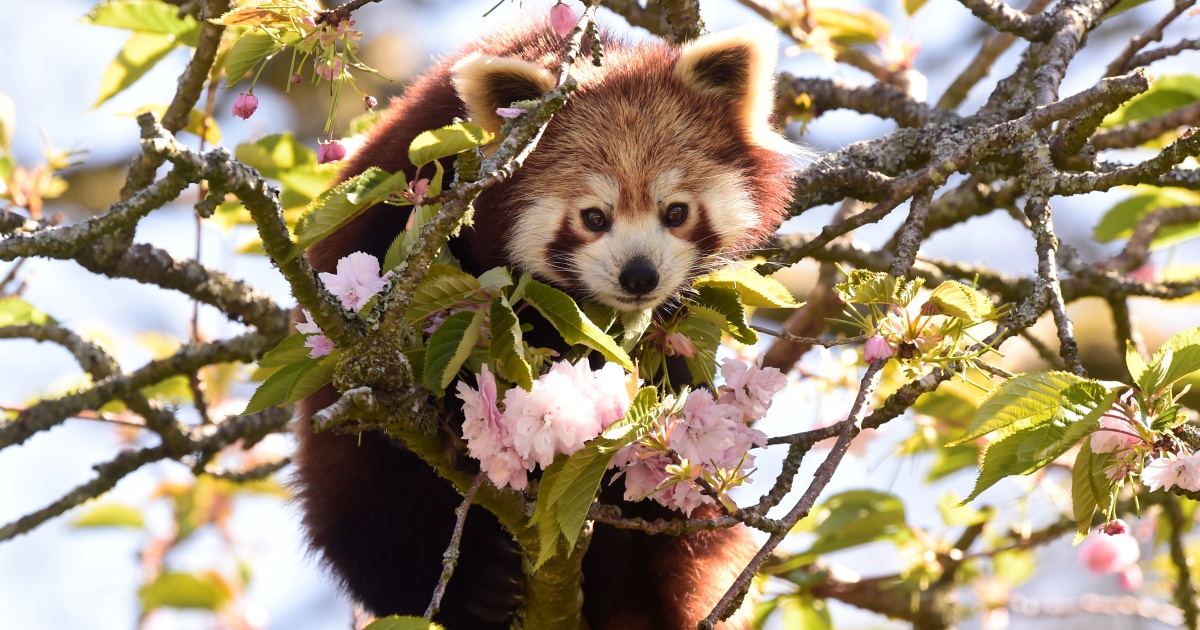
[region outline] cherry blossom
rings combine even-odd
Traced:
[[[1169,454],[1152,461],[1144,466],[1141,475],[1141,482],[1151,491],[1161,488],[1165,490],[1177,485],[1181,488],[1190,491],[1200,490],[1200,455],[1192,455],[1182,458],[1178,458],[1173,455]]]
[[[313,335],[306,338],[304,345],[312,349],[308,356],[314,359],[329,355],[333,351],[334,345],[331,340],[322,335]]]
[[[319,143],[317,154],[318,154],[318,163],[322,164],[339,161],[345,158],[347,154],[347,150],[341,142],[337,140],[330,140],[329,142]]]
[[[526,110],[521,108],[507,107],[500,107],[495,110],[497,115],[503,118],[510,118],[508,119],[516,118],[525,113]]]
[[[1129,420],[1110,411],[1100,419],[1100,427],[1092,433],[1090,440],[1091,450],[1096,453],[1109,453],[1125,451],[1143,442],[1135,428],[1131,425]]]
[[[252,116],[256,111],[259,104],[259,99],[251,93],[241,93],[235,100],[232,110],[232,114],[236,117],[242,118],[244,120]]]
[[[571,35],[577,24],[578,19],[571,7],[561,2],[551,8],[550,15],[551,24],[556,33],[565,38]]]
[[[1087,569],[1095,573],[1103,574],[1124,572],[1132,566],[1136,566],[1141,554],[1139,543],[1136,538],[1129,534],[1118,534],[1111,536],[1093,536],[1088,538],[1080,548],[1080,558]]]
[[[882,335],[874,335],[867,340],[864,346],[863,355],[863,360],[868,363],[872,363],[878,360],[890,358],[894,353],[893,349]]]
[[[362,252],[355,252],[338,261],[336,273],[320,273],[319,277],[325,284],[327,289],[339,298],[344,308],[354,312],[358,311],[376,294],[383,288],[393,272],[389,271],[380,276],[380,265],[377,258]]]
[[[759,364],[742,362],[735,359],[726,359],[721,366],[721,373],[726,382],[720,387],[719,402],[736,406],[742,410],[748,422],[762,418],[770,404],[772,395],[787,386],[787,378],[776,368],[762,368]]]

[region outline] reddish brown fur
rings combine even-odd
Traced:
[[[676,165],[716,160],[747,180],[760,213],[756,227],[736,242],[738,247],[754,246],[771,233],[782,219],[789,192],[786,158],[753,145],[738,128],[732,106],[717,96],[690,91],[672,70],[679,51],[660,45],[634,47],[608,37],[604,69],[580,71],[581,88],[552,121],[538,149],[510,182],[487,191],[476,201],[475,224],[450,244],[466,270],[475,273],[509,262],[504,249],[520,199],[553,190],[569,192],[576,179],[636,158]],[[296,484],[309,538],[350,594],[376,614],[422,614],[434,587],[460,495],[399,444],[380,434],[348,435],[312,434],[305,429],[307,418],[334,400],[335,392],[328,387],[302,402]],[[747,531],[741,527],[675,537],[655,536],[597,525],[584,566],[584,612],[591,629],[688,628],[705,616],[755,550]],[[414,174],[406,155],[409,143],[417,133],[447,124],[466,113],[451,83],[451,66],[468,53],[521,58],[552,68],[561,52],[562,40],[545,25],[495,34],[440,62],[413,83],[370,134],[365,146],[350,158],[341,173],[344,179],[373,166]],[[449,628],[504,627],[521,594],[521,565],[513,542],[490,515],[476,507],[467,520],[460,562],[437,619]],[[381,257],[407,220],[408,209],[381,205],[368,211],[308,252],[319,271],[332,271],[338,259],[357,250]],[[624,503],[620,485],[604,490],[603,500],[620,505],[628,517],[671,518],[679,515],[649,501]],[[713,253],[716,232],[702,212],[687,238]],[[728,627],[746,627],[750,605]],[[659,124],[649,125],[637,112],[653,111]],[[534,335],[547,336],[544,323],[534,322]],[[714,516],[716,508],[704,507],[693,516]]]

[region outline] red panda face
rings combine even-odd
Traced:
[[[752,31],[705,37],[682,50],[653,44],[621,48],[605,57],[603,68],[580,64],[571,73],[580,86],[548,126],[541,141],[513,181],[503,188],[505,212],[511,213],[504,254],[512,267],[623,312],[656,308],[686,288],[694,278],[715,267],[736,250],[755,245],[779,225],[787,198],[790,146],[772,130],[768,121],[773,95],[774,38]],[[553,77],[542,67],[520,59],[476,56],[466,58],[455,66],[455,85],[472,118],[485,126],[499,127],[495,108],[553,87]]]

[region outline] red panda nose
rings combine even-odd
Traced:
[[[648,294],[656,288],[659,280],[656,268],[647,259],[639,257],[629,261],[619,275],[619,282],[622,288],[633,294],[642,295]]]

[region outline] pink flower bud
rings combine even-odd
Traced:
[[[290,79],[292,84],[299,84],[302,79],[301,73],[293,73]]]
[[[890,358],[893,354],[893,350],[884,337],[880,335],[874,335],[867,340],[864,347],[863,356],[864,360],[868,363],[873,363],[878,360]]]
[[[318,163],[322,164],[339,161],[345,158],[347,152],[344,146],[338,140],[331,140],[330,142],[324,143],[319,143],[318,152]]]
[[[255,113],[259,103],[259,99],[251,93],[240,93],[234,103],[232,111],[233,115],[243,119],[247,119]]]
[[[550,19],[553,29],[563,38],[570,36],[578,23],[578,19],[574,11],[567,5],[560,2],[553,7],[550,12]]]
[[[376,97],[368,95],[364,99],[365,106],[368,110],[372,109],[378,105]]]
[[[510,118],[508,119],[516,118],[525,113],[525,110],[520,108],[502,107],[496,109],[496,114],[503,118]]]
[[[1118,535],[1127,533],[1127,524],[1121,519],[1115,519],[1103,525],[1101,529],[1102,532],[1110,536]]]

